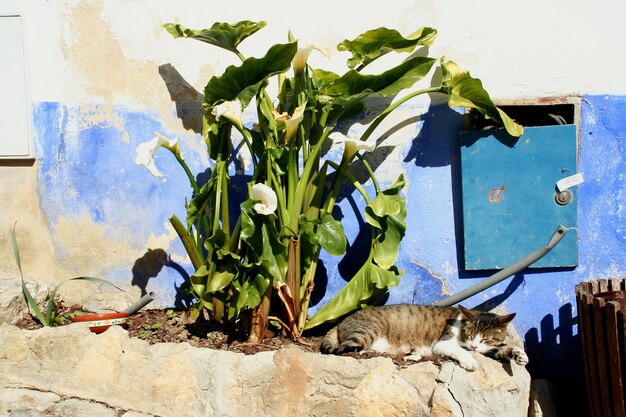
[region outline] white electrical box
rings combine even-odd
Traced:
[[[0,159],[29,159],[34,158],[31,136],[30,122],[31,106],[28,90],[28,84],[26,75],[25,54],[23,31],[23,18],[18,15],[0,15],[0,143]]]

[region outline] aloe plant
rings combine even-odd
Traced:
[[[121,289],[109,281],[101,278],[93,277],[77,277],[66,280],[55,286],[48,296],[46,306],[45,312],[42,312],[33,296],[31,294],[26,285],[22,270],[20,254],[15,231],[16,224],[14,224],[11,232],[13,252],[16,264],[20,274],[22,291],[28,306],[34,315],[41,324],[46,327],[53,326],[64,321],[63,319],[59,317],[55,301],[56,294],[59,288],[65,283],[72,281],[88,281],[100,284],[110,285],[121,291]]]
[[[182,241],[195,270],[190,280],[190,290],[195,299],[192,314],[196,317],[206,308],[217,321],[234,321],[245,311],[252,311],[251,340],[261,339],[270,315],[295,339],[303,332],[375,302],[392,286],[398,284],[401,273],[395,265],[401,240],[405,232],[406,202],[401,193],[405,183],[402,174],[388,189],[382,189],[362,153],[373,149],[375,142],[372,133],[388,115],[408,100],[422,94],[444,94],[451,106],[471,107],[505,127],[511,135],[520,136],[523,129],[495,106],[479,80],[472,77],[451,61],[412,55],[379,74],[363,74],[363,69],[382,56],[390,53],[411,52],[420,47],[431,45],[438,33],[432,28],[422,28],[405,37],[395,30],[379,28],[340,43],[337,49],[351,53],[345,74],[309,67],[307,57],[315,48],[300,46],[290,33],[288,42],[272,45],[262,58],[245,58],[239,50],[239,44],[264,27],[266,22],[243,21],[235,24],[217,23],[208,29],[196,30],[177,24],[165,24],[166,30],[175,37],[195,39],[234,53],[241,61],[208,81],[204,90],[204,116],[203,137],[211,163],[212,176],[205,185],[198,184],[180,152],[177,140],[170,140],[159,136],[137,148],[137,163],[157,172],[152,156],[159,147],[167,148],[179,162],[189,178],[193,194],[187,205],[186,226],[173,214],[171,222]],[[372,230],[370,253],[364,264],[335,297],[309,318],[307,312],[315,281],[317,262],[322,249],[334,256],[343,256],[347,247],[342,224],[331,215],[344,181],[350,182],[366,201],[365,218]],[[248,199],[242,205],[240,218],[230,219],[229,172],[234,137],[238,137],[251,156],[253,173],[248,186]],[[393,103],[379,113],[359,138],[349,138],[335,131],[337,122],[350,117],[368,96],[395,97]],[[371,197],[360,182],[350,174],[350,165],[363,164],[375,191]],[[321,154],[323,146],[330,142],[345,146],[341,161],[324,160]],[[416,90],[412,87],[430,74],[434,66],[439,66],[442,75],[440,84]],[[240,115],[248,107],[255,109],[258,123],[245,127]],[[276,79],[279,87],[277,97],[270,97],[267,87],[271,79]]]

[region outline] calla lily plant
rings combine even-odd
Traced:
[[[375,29],[339,44],[337,50],[349,53],[346,73],[340,74],[308,66],[307,57],[318,48],[302,46],[289,34],[287,42],[272,45],[262,58],[244,57],[239,50],[239,44],[265,26],[265,22],[242,21],[235,24],[217,23],[208,29],[196,30],[177,24],[165,24],[166,30],[176,38],[192,38],[232,52],[242,61],[208,80],[204,93],[203,137],[211,163],[211,179],[199,185],[179,152],[178,142],[159,136],[137,148],[137,163],[145,166],[155,175],[160,175],[151,158],[159,145],[172,152],[187,174],[194,194],[187,204],[186,225],[173,215],[170,220],[186,249],[195,270],[187,287],[195,300],[192,312],[196,318],[205,309],[213,319],[226,323],[250,323],[249,334],[252,341],[262,339],[269,322],[275,323],[296,340],[303,331],[340,318],[354,310],[378,301],[390,287],[398,284],[401,273],[395,265],[401,240],[405,232],[406,203],[402,193],[405,182],[402,175],[387,189],[381,189],[363,153],[374,150],[377,141],[372,132],[388,115],[408,100],[422,94],[443,94],[450,106],[472,108],[501,125],[513,136],[521,136],[522,128],[494,105],[481,83],[451,61],[412,54],[416,49],[431,45],[438,33],[433,28],[422,28],[407,36],[386,28]],[[372,231],[369,257],[343,289],[309,318],[308,309],[315,282],[318,259],[322,250],[333,256],[344,255],[347,243],[342,224],[331,215],[341,187],[346,180],[362,195],[366,203],[364,216]],[[232,218],[230,183],[234,160],[233,151],[239,145],[246,147],[252,161],[247,200],[241,204],[239,218]],[[337,130],[338,122],[347,120],[359,110],[367,96],[395,97],[392,103],[380,112],[358,137],[348,137]],[[398,53],[398,65],[373,75],[363,70],[373,61],[389,53]],[[362,164],[371,181],[370,194],[349,168],[353,164]],[[438,67],[440,84],[415,90],[414,85],[432,73],[433,67]],[[332,144],[345,147],[340,162],[324,158],[322,151]],[[244,111],[256,112],[257,122],[249,127],[241,121]],[[278,94],[271,98],[267,88],[271,79],[278,83]],[[239,320],[244,314],[250,320]]]

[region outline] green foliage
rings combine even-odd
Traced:
[[[222,76],[215,76],[209,81],[204,90],[205,98],[204,102],[206,107],[210,109],[217,103],[221,101],[231,101],[238,99],[245,108],[264,85],[269,77],[287,71],[297,51],[297,43],[292,43],[275,45],[270,48],[265,56],[259,59],[255,58],[248,58],[239,66],[229,66]]]
[[[145,324],[142,329],[138,332],[138,338],[145,340],[152,336],[157,334],[158,330],[162,327],[162,323],[158,320],[157,322],[149,324]]]
[[[183,37],[187,38],[191,38],[217,46],[233,52],[237,52],[237,46],[245,39],[265,26],[265,22],[258,22],[242,21],[234,25],[230,25],[226,23],[215,23],[210,29],[200,30],[194,30],[186,28],[178,24],[164,24],[165,29],[175,38]]]
[[[72,281],[89,281],[94,283],[111,285],[121,291],[121,289],[109,281],[100,278],[92,277],[77,277],[66,280],[57,285],[49,294],[47,298],[46,309],[43,313],[37,303],[26,286],[23,275],[20,254],[15,229],[16,225],[14,224],[11,233],[13,251],[16,264],[20,274],[22,286],[22,291],[28,305],[39,322],[44,326],[53,326],[64,323],[70,316],[65,315],[59,316],[56,308],[55,299],[58,289],[65,283]],[[73,313],[76,315],[80,315],[80,313]]]
[[[360,35],[353,41],[345,40],[336,47],[340,51],[348,51],[352,53],[352,57],[348,60],[347,64],[349,68],[353,68],[359,65],[363,67],[378,58],[390,52],[412,52],[418,45],[428,46],[432,45],[436,37],[437,33],[436,29],[426,27],[420,28],[414,33],[405,38],[400,33],[395,30],[391,30],[384,27],[368,31]]]
[[[216,22],[210,29],[194,30],[175,24],[165,24],[167,31],[175,37],[193,38],[232,52],[242,61],[209,80],[204,90],[203,135],[212,167],[210,180],[200,188],[179,152],[177,144],[168,142],[167,146],[187,173],[194,194],[187,206],[186,227],[174,215],[170,219],[191,259],[195,271],[190,280],[189,289],[195,300],[191,316],[196,317],[206,308],[216,320],[233,321],[246,311],[253,311],[251,334],[262,335],[269,316],[292,336],[377,301],[392,286],[398,284],[401,274],[395,265],[400,243],[405,233],[406,202],[402,194],[405,183],[402,176],[387,189],[381,189],[372,170],[360,153],[372,149],[376,143],[370,137],[378,125],[396,108],[417,95],[438,93],[447,95],[449,105],[471,107],[504,126],[513,135],[520,136],[523,129],[494,105],[480,82],[451,62],[414,54],[378,74],[363,74],[362,70],[380,57],[392,53],[413,53],[417,48],[430,46],[438,35],[434,28],[421,28],[406,37],[386,27],[372,30],[340,43],[336,49],[350,53],[345,74],[310,67],[306,61],[313,48],[302,48],[290,33],[288,43],[271,45],[264,56],[247,58],[240,53],[238,44],[265,26],[264,22],[243,21],[232,25]],[[344,182],[350,183],[368,202],[364,215],[372,230],[369,258],[343,289],[310,319],[307,315],[318,259],[322,250],[333,256],[343,256],[347,243],[342,224],[331,215],[340,190]],[[253,172],[248,188],[248,199],[241,204],[239,218],[230,220],[232,209],[228,191],[230,157],[235,145],[245,147],[251,157]],[[359,138],[347,138],[333,130],[337,121],[349,119],[364,107],[364,99],[371,96],[395,96],[393,103],[379,113]],[[341,161],[324,160],[321,149],[331,141],[345,144]],[[372,196],[350,172],[353,164],[362,164],[374,189]],[[433,78],[430,87],[409,91],[429,74],[438,63],[443,76],[438,86]],[[252,128],[242,125],[242,110],[254,106],[258,121]],[[278,83],[277,97],[270,97],[268,86],[273,79]],[[233,144],[234,137],[242,137],[241,144]]]
[[[57,314],[54,318],[54,324],[51,326],[64,325],[74,317],[78,317],[86,315],[86,313],[80,310],[75,310],[77,311],[73,311],[58,315]]]

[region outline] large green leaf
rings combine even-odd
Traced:
[[[393,197],[388,195],[384,193],[379,193],[369,206],[374,214],[379,217],[392,214],[397,214],[400,212],[401,208],[400,204]]]
[[[443,76],[442,86],[447,93],[449,106],[453,108],[460,107],[471,108],[475,109],[487,118],[495,121],[506,128],[507,132],[514,137],[520,137],[523,133],[523,127],[518,124],[494,104],[486,90],[485,91],[480,80],[472,77],[468,72],[463,70],[455,63],[451,61],[441,61]]]
[[[291,62],[297,51],[297,42],[285,44],[278,44],[271,47],[263,58],[248,58],[239,66],[229,66],[222,76],[212,77],[204,89],[205,99],[205,104],[209,109],[222,100],[226,101],[239,100],[245,109],[250,100],[254,96],[269,77],[287,71],[290,67]]]
[[[313,83],[316,88],[322,91],[328,86],[340,78],[340,75],[333,72],[317,68],[311,68],[310,70],[311,74],[311,78]]]
[[[401,175],[396,182],[376,197],[380,201],[369,206],[369,216],[376,218],[376,223],[380,229],[372,245],[372,252],[373,258],[368,260],[359,271],[341,291],[328,303],[321,308],[304,327],[308,329],[329,321],[333,321],[354,310],[379,299],[390,286],[396,286],[399,282],[400,273],[393,265],[397,258],[399,245],[406,229],[405,219],[406,215],[406,203],[400,193],[405,184],[404,177]]]
[[[380,57],[392,51],[403,52],[411,52],[418,45],[431,45],[435,40],[437,33],[435,29],[427,27],[420,28],[416,32],[404,38],[398,31],[382,27],[377,29],[367,31],[351,41],[345,40],[336,47],[340,51],[348,51],[352,53],[352,57],[348,61],[348,67],[353,68],[359,65],[365,66]]]
[[[241,238],[258,259],[275,279],[280,281],[284,280],[288,265],[287,258],[287,249],[279,239],[279,233],[275,226],[276,216],[272,214],[268,215],[257,214],[253,209],[254,201],[250,199],[242,203],[241,222]]]
[[[427,75],[436,59],[425,57],[416,57],[406,60],[401,64],[389,70],[377,75],[364,75],[354,70],[349,71],[344,75],[327,84],[319,93],[336,98],[335,103],[340,104],[347,104],[354,100],[357,100],[370,94],[375,94],[383,96],[393,95],[398,93],[402,90],[410,87],[418,81],[422,79]]]
[[[320,245],[316,234],[314,221],[306,219],[305,215],[301,215],[299,223],[300,245],[300,262],[302,270],[308,269],[312,263],[317,262],[319,255],[319,249]]]
[[[206,291],[206,285],[209,274],[209,270],[206,265],[202,265],[191,275],[190,279],[191,287],[193,291],[197,297],[201,297]]]
[[[13,226],[12,231],[12,242],[13,252],[16,264],[20,273],[21,283],[23,294],[26,299],[28,304],[35,314],[38,320],[45,326],[49,326],[49,320],[43,314],[39,308],[36,302],[27,288],[24,280],[21,263],[21,259],[15,231],[17,221]]]
[[[163,27],[175,38],[183,37],[186,38],[191,38],[217,46],[233,52],[237,52],[237,47],[242,41],[262,28],[266,26],[266,22],[241,21],[233,25],[226,23],[214,23],[210,29],[196,30],[186,28],[179,24],[166,23]]]
[[[375,262],[383,268],[389,268],[393,266],[398,256],[399,247],[406,230],[406,224],[404,220],[406,216],[406,211],[404,207],[401,214],[385,216],[382,225],[382,232],[378,235],[373,249],[374,253],[373,257]]]
[[[238,276],[233,282],[233,294],[228,298],[229,312],[229,319],[236,317],[242,310],[255,308],[261,303],[262,297],[271,281],[268,277],[268,272],[263,266],[253,265],[249,265],[244,267]]]
[[[347,242],[342,224],[338,221],[330,214],[326,213],[321,217],[319,225],[317,229],[317,240],[328,253],[333,256],[339,256],[345,253]]]
[[[268,286],[270,281],[267,277],[260,273],[251,273],[252,278],[247,282],[247,291],[244,306],[248,308],[254,308],[260,304],[262,299],[262,296],[265,292]]]
[[[390,286],[398,285],[400,276],[397,270],[386,270],[368,261],[362,267],[344,288],[338,293],[313,316],[305,325],[305,329],[310,329],[323,323],[335,321],[345,315],[356,309],[362,308],[365,305],[374,303],[382,297]]]
[[[206,289],[206,293],[207,292],[211,293],[219,291],[223,289],[232,282],[235,276],[232,272],[226,271],[216,271],[212,273]]]
[[[392,267],[397,259],[400,243],[406,231],[406,200],[399,194],[406,183],[402,174],[395,183],[386,190],[381,193],[379,193],[366,212],[366,218],[369,223],[380,229],[375,239],[373,247],[373,257],[376,264],[386,269]]]

